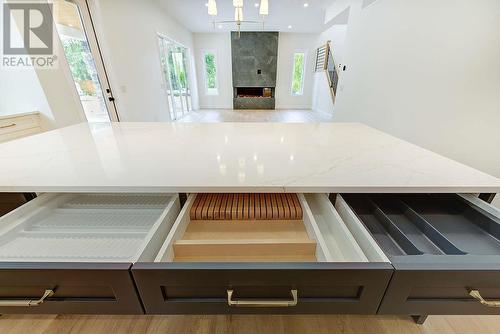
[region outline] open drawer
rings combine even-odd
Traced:
[[[251,220],[253,213],[248,213],[249,222],[226,221],[200,222],[195,220],[196,214],[192,208],[197,204],[199,194],[189,196],[156,258],[142,259],[133,265],[132,272],[147,314],[172,314],[263,313],[354,313],[375,314],[393,271],[387,258],[360,222],[353,215],[341,218],[325,194],[297,195],[303,213],[300,220],[281,222]]]
[[[131,264],[143,257],[147,258],[156,254],[180,210],[179,196],[140,194],[44,194],[0,218],[0,313],[34,313],[131,314],[142,314],[143,310],[130,273]]]
[[[373,195],[350,194],[338,196],[336,206],[340,206],[352,211],[368,229],[389,258],[396,269],[380,307],[379,313],[420,315],[439,314],[500,314],[500,212],[485,202],[472,195],[438,194]]]

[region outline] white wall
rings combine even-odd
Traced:
[[[58,57],[59,66],[56,70],[38,69],[36,71],[39,82],[50,108],[51,116],[47,113],[45,115],[49,122],[51,128],[57,128],[71,125],[83,122],[86,122],[86,120],[82,105],[71,74],[69,66],[64,55],[64,51],[60,41],[57,37],[54,41],[54,48],[55,52]]]
[[[23,70],[19,69],[15,70],[9,70],[0,68],[0,116],[24,113],[28,112],[37,111],[41,113],[41,119],[45,128],[51,128],[51,120],[53,119],[51,111],[35,72],[32,68]]]
[[[36,111],[40,112],[41,125],[43,130],[47,130],[70,125],[85,121],[84,115],[76,89],[72,80],[68,64],[65,60],[63,50],[59,40],[55,38],[53,45],[55,54],[58,55],[58,65],[55,69],[11,68],[0,68],[0,115],[8,115]],[[21,37],[18,30],[14,30],[13,41],[20,41]],[[0,26],[3,26],[3,15],[0,15]],[[5,2],[1,0],[0,7]]]
[[[312,110],[328,113],[333,113],[334,106],[329,87],[329,83],[325,72],[315,72],[313,81],[314,81],[313,87]],[[345,40],[347,28],[347,25],[342,24],[340,25],[333,25],[317,36],[316,43],[316,48],[326,43],[327,41],[331,41],[331,45],[333,52],[335,61],[337,65],[342,65],[345,48]],[[342,71],[338,74],[342,75]]]
[[[287,33],[280,32],[279,36],[278,49],[277,79],[275,92],[276,98],[276,109],[311,109],[312,105],[312,100],[314,68],[315,57],[316,41],[317,35],[313,34]],[[306,54],[305,69],[304,90],[302,95],[294,96],[291,93],[291,89],[293,73],[293,57],[295,52],[303,52]]]
[[[199,101],[200,108],[205,109],[231,109],[233,105],[232,65],[231,50],[231,36],[229,31],[222,33],[194,33],[194,39],[195,61],[198,85]],[[205,87],[204,66],[203,53],[206,49],[216,53],[217,76],[218,82],[218,95],[207,95]]]
[[[353,2],[361,0],[336,0],[326,9],[325,16],[325,30],[318,35],[316,41],[316,47],[323,45],[330,41],[336,65],[339,66],[342,64],[345,51],[345,39],[349,21],[351,14],[350,8]],[[328,80],[325,72],[314,72],[314,87],[312,99],[312,110],[328,113],[334,113],[334,103],[332,98]],[[342,71],[338,74],[342,77]]]
[[[334,108],[334,104],[329,86],[329,82],[327,76],[327,72],[322,71],[320,72],[315,72],[313,79],[313,86],[312,109],[315,111],[326,113],[332,113]]]
[[[419,145],[494,175],[500,178],[500,60],[500,2],[496,0],[422,0],[416,1],[380,0],[363,9],[354,23],[349,22],[344,62],[348,67],[342,78],[343,91],[339,93],[334,114],[335,120],[362,122]]]
[[[342,64],[343,58],[345,51],[345,40],[347,31],[347,27],[346,23],[341,25],[334,25],[328,28],[319,35],[316,42],[318,48],[321,44],[325,44],[327,41],[331,41],[331,45],[333,50],[334,57],[337,64]]]
[[[35,71],[33,68],[17,68],[9,69],[0,66],[0,116],[24,113],[28,112],[37,111],[41,112],[41,118],[44,123],[45,127],[50,127],[50,121],[52,118],[52,113],[42,89]],[[21,39],[19,32],[16,29],[13,33],[13,43],[20,43]],[[0,26],[3,27],[3,12],[0,16]],[[5,1],[1,0],[0,4],[2,7]]]
[[[193,51],[193,34],[168,15],[164,9],[151,0],[94,0],[96,9],[94,13],[98,22],[98,32],[103,50],[105,60],[111,79],[111,85],[114,91],[119,115],[122,121],[169,121],[170,119],[160,64],[158,40],[158,33],[166,36],[189,48],[190,56],[188,68],[194,109],[198,109],[198,98]]]
[[[324,19],[325,24],[326,24],[337,17],[352,5],[352,3],[358,1],[362,1],[360,0],[335,0],[325,11],[325,21]]]

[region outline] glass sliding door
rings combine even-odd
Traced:
[[[161,66],[171,119],[175,120],[179,119],[187,113],[192,110],[192,105],[190,88],[188,78],[188,65],[187,67],[188,52],[187,48],[163,36],[158,37],[160,52],[160,56]]]
[[[87,121],[92,122],[102,122],[119,121],[113,97],[104,66],[95,34],[88,4],[86,0],[54,0],[53,5],[55,25],[64,50],[65,57],[69,66]]]

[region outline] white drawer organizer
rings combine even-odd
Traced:
[[[0,219],[0,261],[39,262],[134,262],[149,251],[157,251],[162,242],[161,235],[169,230],[180,209],[178,196],[163,195],[105,194],[44,194]]]
[[[34,200],[0,218],[0,262],[150,262],[173,262],[173,244],[182,237],[190,223],[189,211],[194,199],[194,195],[190,196],[181,212],[178,195],[144,194],[42,194]],[[298,195],[304,213],[303,222],[309,238],[316,241],[316,262],[388,262],[387,258],[356,217],[349,212],[345,212],[342,218],[324,194]],[[253,258],[235,257],[228,256],[225,262],[251,262]],[[278,262],[283,259],[274,259],[270,253],[266,262]],[[280,234],[272,239],[279,242]],[[200,262],[212,260],[201,258]]]

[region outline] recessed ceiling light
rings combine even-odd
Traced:
[[[308,4],[307,2],[303,4],[303,7],[307,8],[309,6],[309,2]]]
[[[254,7],[259,7],[259,3],[254,3]]]
[[[220,23],[218,26],[219,29],[222,29],[222,25]]]
[[[205,6],[208,7],[208,3],[205,3]]]
[[[288,25],[288,29],[292,29],[292,25]]]

